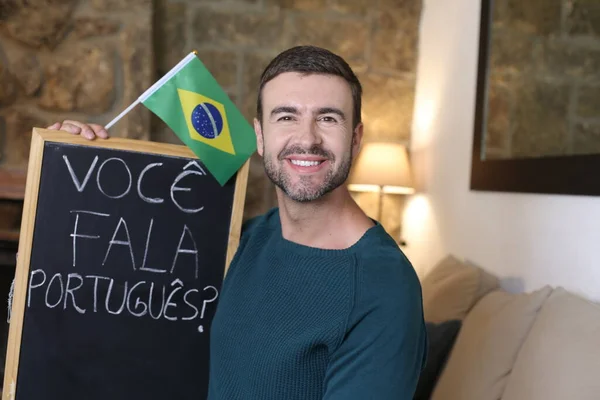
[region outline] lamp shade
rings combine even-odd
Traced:
[[[382,190],[387,193],[400,193],[407,194],[414,193],[413,183],[409,163],[407,152],[405,146],[395,143],[386,143],[365,143],[353,165],[348,181],[348,186],[349,190],[358,191],[378,191]]]

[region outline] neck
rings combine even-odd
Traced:
[[[311,202],[301,203],[290,199],[277,187],[277,193],[283,238],[302,245],[325,249],[344,249],[350,247],[360,239],[368,229],[374,225],[370,218],[364,213],[352,198],[345,187],[341,186],[319,199]]]

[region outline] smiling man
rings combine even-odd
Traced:
[[[285,72],[264,84],[262,98],[269,115],[264,120],[262,115],[254,122],[259,153],[263,156],[266,174],[283,192],[286,196],[295,202],[304,203],[316,200],[343,184],[348,176],[351,164],[352,153],[355,153],[362,134],[362,125],[356,125],[352,119],[352,101],[351,90],[342,77],[326,75],[308,75],[297,72]],[[353,126],[358,129],[353,143]],[[265,142],[265,134],[271,136]]]
[[[427,340],[422,307],[421,287],[413,267],[378,221],[371,220],[352,199],[345,185],[353,161],[359,151],[363,135],[361,116],[361,84],[344,59],[326,50],[310,46],[299,46],[282,52],[267,67],[261,77],[254,128],[256,133],[258,152],[263,158],[266,173],[276,186],[278,207],[245,223],[239,247],[224,282],[211,330],[209,400],[412,400],[426,356]],[[68,121],[51,126],[90,138],[107,136],[102,127]]]
[[[367,217],[351,197],[345,185],[352,163],[359,150],[363,134],[361,119],[361,84],[345,61],[329,51],[304,45],[290,49],[277,56],[262,73],[254,123],[259,154],[263,157],[266,174],[276,186],[278,207],[246,224],[238,252],[226,278],[212,329],[210,399],[331,400],[408,400],[412,398],[425,359],[427,339],[422,312],[421,287],[412,266],[380,224]]]

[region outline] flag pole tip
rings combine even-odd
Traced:
[[[194,49],[194,50],[191,51],[194,53],[197,57],[198,55],[198,51]]]

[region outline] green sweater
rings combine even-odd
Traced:
[[[421,286],[412,266],[393,240],[379,224],[369,229],[355,245],[343,250],[324,250],[296,244],[283,238],[278,209],[251,220],[244,228],[239,247],[224,281],[211,330],[209,400],[411,400],[426,357],[427,337],[422,308]]]

